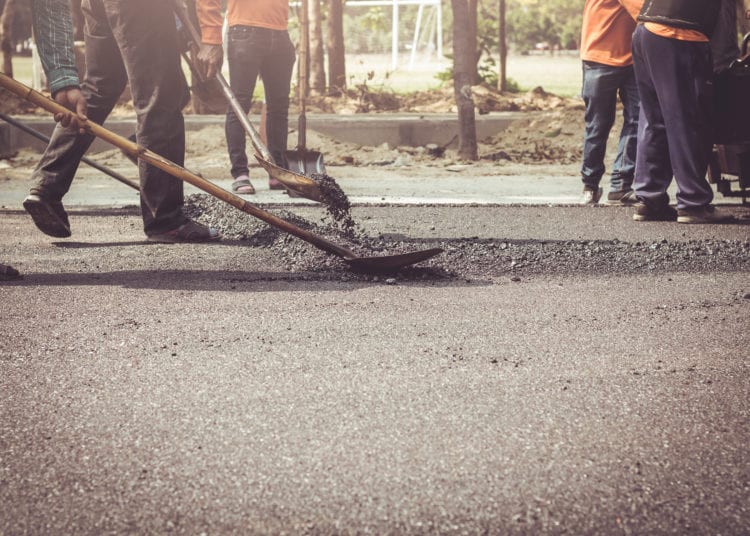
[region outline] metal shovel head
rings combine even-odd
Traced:
[[[324,202],[323,197],[318,184],[308,177],[280,167],[262,158],[256,154],[255,156],[261,166],[266,170],[270,177],[274,178],[280,182],[287,188],[303,197],[320,202]]]
[[[351,268],[359,271],[370,272],[381,272],[394,271],[407,266],[421,262],[442,253],[444,249],[438,248],[432,248],[430,249],[402,254],[384,256],[344,258]]]
[[[305,149],[298,148],[293,150],[288,150],[285,154],[288,166],[293,171],[303,175],[309,175],[313,173],[318,174],[325,174],[326,172],[322,153],[315,151],[309,151]]]

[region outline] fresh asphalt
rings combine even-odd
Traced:
[[[25,274],[24,280],[0,284],[0,534],[178,533],[189,534],[307,533],[312,534],[747,534],[750,529],[750,277],[747,270],[586,272],[400,281],[334,281],[313,273],[290,273],[273,252],[232,241],[210,245],[159,245],[143,243],[135,193],[109,179],[89,179],[66,196],[75,236],[62,241],[41,235],[18,207],[29,184],[14,180],[2,184],[0,262],[11,262]],[[508,176],[500,180],[459,169],[398,175],[344,167],[331,171],[356,204],[355,215],[373,229],[415,237],[647,242],[705,240],[748,241],[748,222],[727,226],[633,223],[626,207],[560,207],[578,199],[576,177]],[[256,201],[269,204],[306,203],[260,188]],[[445,208],[427,214],[424,203]]]

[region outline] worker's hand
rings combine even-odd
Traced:
[[[58,113],[54,114],[54,119],[59,122],[65,127],[71,126],[78,129],[81,134],[85,133],[84,123],[87,118],[87,102],[79,87],[71,86],[58,90],[53,96],[55,101],[75,113]]]
[[[223,61],[223,48],[221,45],[209,44],[202,44],[198,54],[198,62],[203,74],[207,80],[212,79],[221,68]]]

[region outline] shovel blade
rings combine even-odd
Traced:
[[[325,174],[326,172],[322,153],[315,151],[310,151],[298,148],[298,149],[286,151],[285,155],[289,168],[295,172],[303,175],[318,174]]]
[[[255,156],[261,166],[266,170],[270,177],[274,178],[283,184],[286,188],[303,197],[319,202],[323,202],[323,197],[317,183],[308,177],[280,167],[262,158],[256,154]]]
[[[401,268],[421,262],[442,253],[444,249],[438,248],[432,248],[430,249],[402,254],[384,256],[362,257],[345,258],[344,260],[349,264],[352,269],[365,272],[382,272],[395,271]]]

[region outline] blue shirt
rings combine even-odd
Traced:
[[[73,45],[73,28],[69,0],[32,0],[31,4],[33,19],[33,27],[37,48],[43,68],[46,74],[50,90],[52,94],[61,89],[68,87],[78,87],[80,83],[76,66]]]

